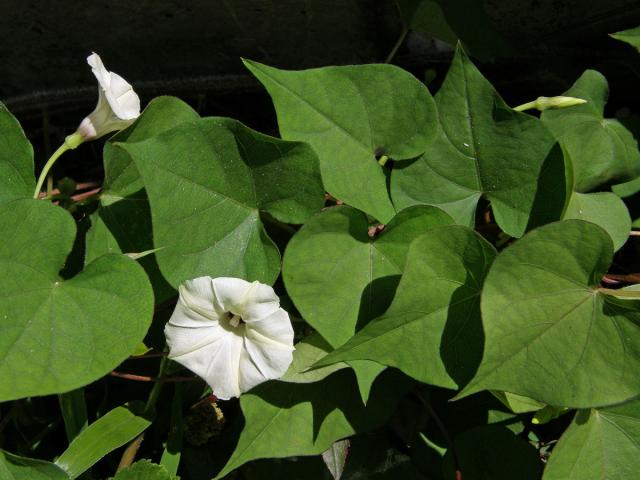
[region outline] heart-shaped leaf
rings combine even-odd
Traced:
[[[585,193],[591,191],[604,184],[613,181],[622,182],[632,180],[640,175],[640,154],[635,139],[629,130],[616,120],[604,118],[604,109],[608,94],[607,80],[597,71],[587,70],[564,95],[585,99],[588,103],[564,109],[546,110],[540,118],[567,151],[572,160],[574,179],[574,191]]]
[[[283,265],[283,276],[288,293],[303,316],[335,349],[350,339],[357,330],[373,318],[382,314],[390,304],[405,265],[406,257],[411,241],[429,229],[453,223],[452,219],[439,209],[428,206],[417,206],[400,212],[374,239],[368,235],[369,225],[366,214],[349,207],[341,206],[331,208],[311,218],[292,238],[286,250]]]
[[[372,321],[345,344],[319,361],[316,366],[328,365],[341,361],[365,359],[396,367],[419,381],[450,388],[465,384],[474,374],[482,355],[482,331],[480,317],[480,293],[485,275],[495,256],[495,249],[474,231],[462,226],[443,226],[429,231],[415,240],[409,248],[405,271],[392,304],[383,316]]]
[[[498,256],[485,281],[481,303],[483,326],[486,340],[483,359],[476,376],[464,390],[462,396],[484,389],[496,389],[527,396],[551,405],[581,408],[619,403],[640,394],[640,305],[637,300],[621,300],[600,292],[597,285],[608,268],[613,252],[611,239],[604,230],[594,224],[578,220],[567,220],[541,227],[529,233]]]
[[[0,343],[0,401],[30,396],[64,392],[87,384],[106,374],[131,354],[144,337],[153,315],[153,294],[144,270],[133,261],[122,255],[106,255],[98,258],[73,279],[63,280],[58,274],[74,242],[76,225],[67,211],[45,202],[34,200],[17,200],[0,206],[0,217],[8,233],[0,246],[0,266],[3,274],[0,278],[0,318],[3,322]]]
[[[86,264],[106,253],[120,253],[143,252],[153,249],[151,214],[144,185],[133,160],[124,149],[115,147],[114,142],[134,143],[142,141],[185,122],[195,121],[199,118],[198,114],[185,103],[175,97],[158,97],[151,101],[133,125],[116,135],[105,144],[104,155],[105,182],[100,197],[100,207],[91,217],[91,227],[87,233],[85,260]],[[139,261],[145,269],[153,285],[156,301],[160,302],[175,294],[174,289],[169,286],[159,270],[154,256],[146,256]]]
[[[323,192],[316,155],[307,144],[280,140],[257,133],[236,122],[208,118],[184,124],[141,142],[117,144],[131,155],[142,175],[151,205],[155,248],[162,248],[155,255],[166,279],[175,287],[186,280],[204,275],[240,277],[273,284],[279,272],[279,252],[265,232],[260,219],[260,211],[264,210],[282,222],[301,222],[323,206]]]
[[[20,125],[13,115],[12,115],[0,101],[0,204],[19,198],[31,198],[35,187],[33,155],[33,150]]]
[[[602,409],[584,410],[577,412],[573,421],[554,448],[544,472],[543,480],[613,480],[633,478],[640,470],[640,401],[634,401],[623,405]]]
[[[513,110],[508,107],[492,86],[475,67],[459,46],[445,80],[436,97],[441,128],[435,140],[421,157],[407,164],[395,165],[391,178],[391,195],[396,208],[422,203],[439,206],[453,216],[459,223],[471,226],[479,198],[484,195],[491,203],[496,220],[502,229],[512,236],[519,237],[524,233],[529,223],[539,183],[547,157],[553,153],[554,140],[539,119]]]
[[[346,370],[331,375],[320,382],[305,384],[284,383],[275,381],[266,383],[241,396],[240,405],[246,421],[234,452],[225,466],[215,478],[219,479],[248,461],[260,458],[280,458],[292,456],[320,454],[328,449],[335,441],[361,431],[369,430],[382,424],[394,410],[400,397],[412,386],[407,378],[394,371],[386,372],[376,381],[370,402],[364,408],[353,388],[353,376]]]
[[[376,158],[385,155],[395,160],[402,160],[416,157],[425,151],[436,131],[436,112],[434,102],[426,87],[406,71],[391,65],[371,65],[328,67],[297,71],[285,71],[250,61],[245,61],[245,65],[266,87],[276,108],[281,136],[286,139],[309,142],[319,155],[323,178],[327,191],[339,199],[370,214],[383,223],[388,223],[396,212],[388,196],[385,173]]]

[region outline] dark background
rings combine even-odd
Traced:
[[[117,72],[134,85],[144,105],[156,95],[175,95],[190,103],[203,115],[232,116],[263,132],[276,134],[275,115],[267,94],[242,66],[240,56],[283,68],[295,69],[327,65],[385,62],[419,2],[415,0],[399,0],[403,16],[394,0],[174,0],[116,0],[97,2],[22,0],[0,0],[0,99],[19,118],[36,150],[36,169],[93,108],[97,100],[96,83],[84,58],[93,51],[99,53],[108,69]],[[637,112],[640,101],[639,83],[640,55],[633,48],[611,38],[606,34],[640,25],[640,2],[636,0],[438,0],[447,22],[471,53],[479,67],[510,104],[517,105],[541,95],[560,95],[587,68],[595,68],[607,75],[612,89],[607,114]],[[416,20],[391,61],[423,79],[428,78],[434,92],[445,75],[453,51],[451,45],[436,39]],[[78,180],[99,180],[101,142],[95,142],[72,153],[56,169],[56,178],[66,173]]]

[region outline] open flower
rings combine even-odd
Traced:
[[[242,393],[265,381],[281,377],[292,363],[293,341],[293,330],[288,314],[279,305],[279,299],[270,286],[257,282],[252,283],[241,279],[222,277],[217,278],[201,277],[183,283],[179,289],[179,301],[165,328],[165,335],[170,349],[169,358],[183,365],[201,377],[211,386],[214,395],[221,399],[237,397]]]
[[[110,72],[105,68],[100,58],[95,52],[86,59],[99,83],[99,97],[97,106],[91,114],[83,119],[76,132],[81,137],[82,141],[97,139],[108,133],[126,128],[140,115],[140,101],[132,86],[116,73]]]

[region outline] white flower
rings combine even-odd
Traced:
[[[201,277],[183,283],[179,289],[179,301],[165,328],[165,335],[170,349],[169,358],[183,365],[201,377],[211,386],[214,395],[221,399],[237,397],[242,393],[263,382],[281,377],[292,363],[293,347],[293,330],[288,314],[279,305],[279,299],[270,286],[257,282],[251,283],[241,279],[222,277],[217,278]]]
[[[95,52],[86,59],[99,83],[99,96],[98,103],[95,109],[89,116],[85,117],[78,128],[76,133],[80,135],[83,141],[97,139],[108,133],[126,128],[140,115],[140,101],[132,86],[116,73],[110,72],[105,68],[100,58]]]

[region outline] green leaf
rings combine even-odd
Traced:
[[[482,331],[480,319],[480,293],[485,275],[495,255],[495,249],[471,229],[460,226],[444,226],[427,232],[412,243],[407,256],[406,268],[393,302],[384,315],[371,322],[344,345],[319,361],[316,366],[325,366],[338,361],[365,359],[398,368],[408,375],[422,382],[450,388],[465,384],[473,375],[482,355]]]
[[[565,109],[546,110],[540,118],[567,151],[572,160],[574,179],[574,190],[583,193],[591,191],[604,184],[611,182],[623,182],[632,180],[640,175],[640,155],[635,139],[629,130],[616,120],[604,118],[604,109],[608,94],[607,80],[599,73],[593,70],[587,70],[564,95],[585,99],[588,103]]]
[[[454,443],[459,468],[462,473],[462,477],[476,480],[539,480],[542,467],[537,450],[520,438],[504,427],[492,426],[480,426],[472,429],[456,437]],[[450,449],[445,456],[443,470],[445,478],[455,478],[455,467],[453,454]]]
[[[72,279],[64,280],[58,276],[75,239],[75,223],[68,212],[47,202],[29,199],[14,201],[0,206],[0,216],[7,234],[0,245],[0,268],[3,273],[0,277],[0,318],[2,325],[0,340],[0,401],[45,394],[65,392],[85,385],[106,374],[129,356],[143,339],[153,315],[153,294],[145,273],[135,262],[122,255],[106,255],[97,259]]]
[[[473,56],[485,60],[492,59],[514,54],[514,50],[495,26],[491,17],[487,12],[487,4],[473,0],[397,0],[406,23],[410,28],[455,45],[459,38]]]
[[[322,380],[334,372],[343,368],[347,368],[347,364],[336,363],[327,367],[308,370],[311,366],[325,356],[332,350],[332,346],[325,341],[316,331],[296,344],[292,363],[287,371],[279,380],[284,382],[299,383],[312,383]]]
[[[511,236],[518,237],[524,233],[529,223],[538,188],[538,184],[548,157],[554,153],[554,140],[539,119],[510,109],[487,80],[481,75],[459,46],[443,85],[436,96],[441,127],[436,138],[424,155],[412,162],[395,166],[391,176],[391,195],[395,206],[400,209],[413,204],[429,204],[438,206],[454,217],[459,224],[472,225],[478,200],[483,195],[490,201],[498,225]]]
[[[247,462],[258,458],[281,458],[290,456],[319,454],[327,450],[335,441],[361,431],[369,430],[382,424],[394,410],[398,400],[411,386],[406,379],[395,372],[389,371],[382,375],[374,386],[370,402],[364,408],[353,388],[353,378],[349,371],[341,371],[329,376],[324,381],[308,384],[289,384],[276,381],[268,382],[241,396],[240,403],[245,420],[245,425],[231,458],[215,478],[218,479]]]
[[[280,131],[282,138],[309,142],[318,153],[325,187],[333,196],[373,216],[383,223],[388,223],[396,212],[388,196],[384,171],[377,161],[376,156],[385,155],[396,161],[416,157],[425,151],[436,131],[436,112],[433,100],[425,86],[409,73],[393,65],[370,65],[327,67],[298,71],[286,71],[245,60],[245,65],[263,84],[270,94],[277,112]]]
[[[32,147],[19,123],[0,101],[0,204],[16,199],[32,197],[35,187],[33,152]]]
[[[609,35],[613,38],[622,41],[630,45],[640,52],[640,27],[635,27],[635,28],[624,30]]]
[[[0,480],[70,480],[66,473],[54,464],[46,461],[18,456],[2,450],[0,450]]]
[[[185,103],[175,97],[159,97],[152,100],[133,125],[116,135],[105,144],[104,153],[105,182],[100,197],[100,207],[91,217],[91,227],[86,236],[86,247],[85,260],[86,264],[106,253],[118,253],[143,252],[153,248],[151,213],[143,183],[133,160],[125,149],[116,147],[115,142],[136,143],[168,130],[182,123],[193,121],[199,118],[198,114]],[[175,294],[174,290],[166,281],[160,272],[154,256],[140,259],[140,264],[144,267],[152,283],[157,302],[162,302]]]
[[[152,463],[151,461],[144,459],[134,463],[134,464],[129,467],[118,472],[112,480],[176,480],[178,477],[171,475],[164,466]]]
[[[72,480],[79,476],[106,455],[117,448],[122,446],[142,433],[151,423],[142,417],[137,416],[125,407],[117,407],[90,425],[77,436],[57,460],[55,464],[65,471]]]
[[[513,394],[508,392],[492,391],[491,393],[511,411],[517,414],[537,411],[544,408],[545,404],[524,396]]]
[[[585,194],[574,192],[570,198],[569,203],[562,219],[578,219],[591,222],[603,228],[611,237],[613,241],[614,251],[620,249],[625,243],[629,237],[629,233],[631,229],[631,219],[627,208],[622,200],[615,194],[608,192],[604,192]]]
[[[635,477],[640,469],[640,402],[634,401],[628,404],[602,409],[584,410],[577,412],[572,423],[562,436],[553,451],[544,472],[543,480],[622,480]]]
[[[287,291],[305,320],[311,325],[335,348],[345,343],[356,331],[373,318],[382,314],[390,304],[405,265],[407,252],[412,240],[431,228],[452,223],[451,218],[439,209],[427,206],[417,206],[400,212],[375,239],[368,236],[369,223],[365,214],[349,207],[340,206],[331,208],[311,218],[296,234],[289,243],[283,260],[283,277]]]
[[[619,403],[640,394],[640,378],[637,374],[640,364],[640,302],[632,300],[619,300],[598,291],[598,284],[607,270],[613,254],[611,239],[599,226],[579,220],[567,220],[538,228],[502,252],[495,261],[485,281],[481,304],[485,341],[484,355],[477,374],[463,392],[462,396],[485,389],[503,390],[526,396],[551,405],[579,408]]]
[[[155,247],[163,248],[154,255],[165,277],[175,288],[184,281],[203,275],[240,277],[272,284],[279,274],[279,253],[273,242],[267,235],[260,219],[260,210],[265,211],[282,221],[300,222],[323,205],[323,196],[318,173],[317,158],[309,146],[301,143],[284,141],[258,134],[239,124],[230,129],[220,119],[208,118],[182,125],[142,142],[117,144],[131,155],[142,175],[151,204]]]

